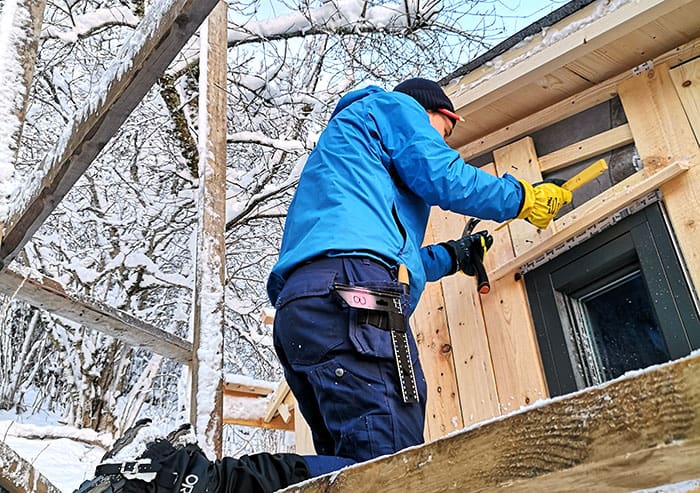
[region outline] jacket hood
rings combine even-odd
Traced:
[[[331,115],[330,119],[334,118],[337,114],[355,102],[368,96],[385,91],[380,87],[371,85],[348,93],[341,98]]]

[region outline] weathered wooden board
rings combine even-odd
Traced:
[[[225,318],[224,307],[226,251],[224,238],[226,209],[226,151],[227,117],[226,77],[227,71],[227,4],[221,0],[213,10],[201,32],[202,55],[200,59],[199,116],[200,127],[198,133],[199,163],[198,212],[193,313],[192,319],[193,351],[191,369],[191,387],[190,419],[206,452],[214,453],[220,458],[222,451],[223,359]]]
[[[669,71],[684,110],[694,132],[697,141],[700,141],[700,59],[694,59]]]
[[[54,280],[27,271],[21,273],[8,268],[0,273],[0,291],[10,297],[15,296],[38,308],[44,309],[54,314],[102,332],[133,346],[141,347],[188,365],[192,356],[192,344],[188,341],[165,331],[112,306],[68,292],[61,284]]]
[[[501,490],[526,491],[627,492],[700,477],[700,355],[696,355],[628,375],[601,386],[544,402],[540,405],[466,430],[427,444],[357,465],[283,490],[287,492],[353,492],[422,493],[428,491],[484,491]]]
[[[132,36],[133,45],[128,40],[124,45],[123,52],[117,55],[105,74],[105,79],[101,85],[102,93],[96,94],[86,103],[84,112],[77,114],[72,125],[67,126],[65,132],[37,170],[37,177],[30,183],[26,200],[19,200],[5,222],[3,242],[0,246],[0,270],[4,268],[16,255],[80,177],[162,73],[213,8],[218,0],[171,0],[166,4],[151,9]]]
[[[4,442],[0,441],[0,489],[4,489],[12,493],[60,493],[60,490],[54,486],[29,463],[22,458]]]

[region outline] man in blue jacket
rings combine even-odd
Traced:
[[[437,83],[419,78],[404,81],[391,92],[372,86],[349,93],[340,100],[304,168],[287,217],[279,258],[268,280],[268,294],[277,310],[274,325],[274,343],[288,382],[309,425],[317,453],[362,461],[423,442],[426,386],[415,343],[407,322],[427,281],[435,281],[458,270],[473,275],[473,256],[482,257],[492,240],[485,231],[443,244],[421,247],[431,206],[475,217],[499,221],[520,217],[544,229],[572,195],[551,182],[533,185],[508,175],[498,178],[465,163],[445,142],[459,118],[452,103]],[[408,286],[397,282],[401,265],[409,270]]]

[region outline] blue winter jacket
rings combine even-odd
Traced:
[[[320,256],[364,255],[381,261],[392,267],[404,262],[410,273],[411,307],[415,307],[427,281],[438,280],[452,269],[452,259],[444,247],[435,245],[421,248],[431,206],[485,219],[501,221],[515,217],[520,209],[522,188],[513,176],[495,177],[464,162],[456,151],[447,146],[441,134],[431,126],[427,112],[414,98],[399,92],[387,92],[375,85],[349,93],[341,98],[315,148],[309,156],[299,180],[298,188],[288,211],[279,258],[268,280],[267,288],[271,303],[275,303],[288,274],[302,262]]]

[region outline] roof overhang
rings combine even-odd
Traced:
[[[700,0],[643,0],[615,1],[598,0],[591,2],[535,34],[529,35],[505,51],[498,46],[481,58],[482,65],[470,64],[468,73],[462,75],[463,69],[444,79],[446,92],[452,100],[458,113],[465,118],[465,122],[457,125],[450,143],[454,148],[459,148],[508,125],[590,88],[624,72],[630,72],[654,58],[700,37],[700,23],[698,19]],[[611,91],[609,98],[614,97],[615,92]]]

